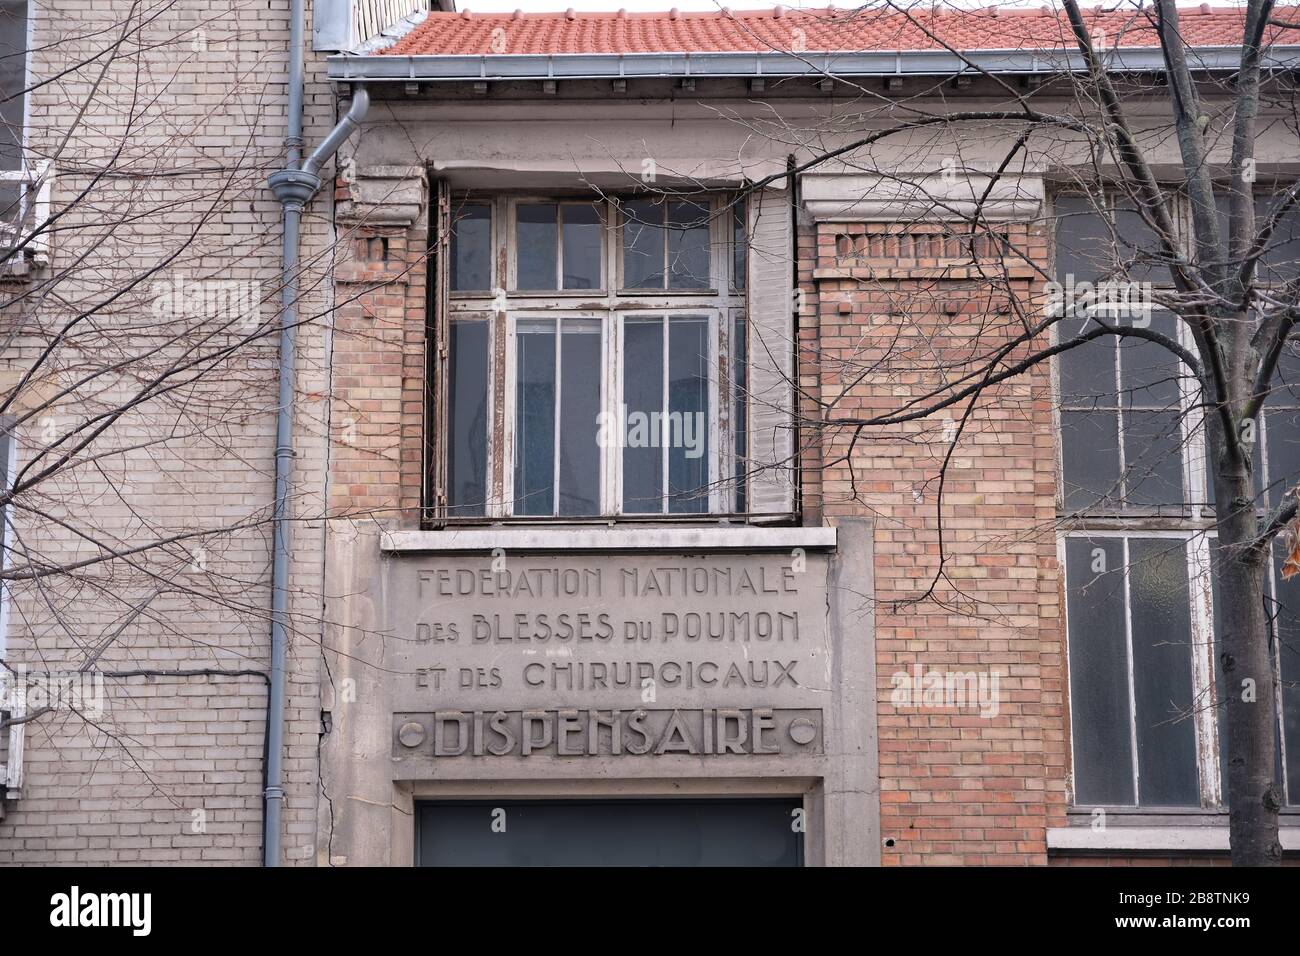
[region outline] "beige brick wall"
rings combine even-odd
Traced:
[[[186,0],[145,8],[116,0],[37,6],[34,73],[47,81],[32,97],[32,161],[52,160],[58,172],[53,202],[68,209],[54,238],[55,263],[26,286],[0,288],[3,301],[22,296],[7,312],[0,381],[7,389],[58,328],[85,311],[93,316],[59,344],[40,379],[17,400],[31,414],[21,427],[20,467],[56,437],[134,393],[145,377],[211,333],[233,340],[220,315],[198,309],[162,323],[155,319],[156,283],[212,280],[254,283],[265,300],[260,317],[273,325],[279,284],[280,209],[265,187],[266,175],[283,166],[289,0]],[[102,642],[97,668],[105,671],[268,670],[270,540],[277,338],[271,333],[205,363],[192,382],[140,405],[112,425],[80,458],[19,497],[16,515],[21,549],[54,567],[187,534],[184,541],[14,586],[8,640],[10,661],[33,668],[78,668]],[[144,862],[257,863],[260,859],[265,681],[254,676],[109,677],[107,712],[93,723],[62,711],[27,727],[24,789],[0,821],[0,863]],[[314,201],[305,220],[293,497],[292,647],[287,717],[285,851],[288,862],[313,862],[316,817],[321,544],[328,427],[328,333],[333,320],[331,196]],[[322,77],[323,62],[309,53],[305,127],[309,149],[335,121],[334,97]],[[123,366],[45,410],[40,397],[115,361]]]

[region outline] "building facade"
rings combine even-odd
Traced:
[[[413,4],[317,3],[297,35],[288,2],[250,10],[186,0],[142,21],[118,3],[65,11],[7,2],[29,38],[12,172],[15,246],[4,273],[7,452],[5,653],[11,685],[0,862],[258,863],[272,804],[276,863],[328,866],[555,862],[863,865],[1214,862],[1227,859],[1209,487],[1198,399],[1172,356],[1109,341],[996,375],[1063,334],[1039,323],[1060,291],[1121,277],[1119,311],[1177,339],[1142,220],[1106,189],[1114,167],[1067,117],[1090,114],[1057,13],[817,11],[480,15]],[[1137,134],[1182,218],[1177,149],[1153,26],[1128,14],[1088,14],[1109,45]],[[1300,849],[1300,666],[1286,581],[1272,581],[1284,850]],[[1208,104],[1221,104],[1241,14],[1203,6],[1182,20]],[[1294,486],[1299,435],[1287,385],[1261,416],[1260,506]],[[1261,190],[1299,175],[1290,105],[1269,98],[1256,144]],[[305,47],[302,156],[341,143],[317,170],[332,189],[278,173],[294,106],[290,47]],[[1295,30],[1275,29],[1267,54],[1281,92],[1300,53]],[[292,431],[281,426],[286,297],[293,305]],[[296,202],[303,226],[292,271],[284,266],[281,217]],[[1296,258],[1282,241],[1268,261],[1281,287]],[[284,633],[284,682],[278,683],[272,622]],[[286,535],[284,578],[276,579],[277,529]],[[278,514],[276,459],[290,461]],[[23,224],[55,220],[28,242]],[[282,711],[283,746],[267,744]]]

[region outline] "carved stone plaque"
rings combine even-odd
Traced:
[[[831,657],[827,622],[826,555],[409,556],[391,566],[392,755],[395,761],[492,760],[499,757],[735,757],[821,753]]]

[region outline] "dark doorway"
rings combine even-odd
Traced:
[[[803,862],[802,803],[799,799],[665,800],[536,800],[440,801],[417,804],[417,859],[420,866],[800,866]]]

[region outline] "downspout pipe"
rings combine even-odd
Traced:
[[[293,0],[291,8],[286,167],[270,176],[267,184],[282,207],[283,222],[278,392],[274,483],[270,682],[268,696],[263,830],[263,865],[269,867],[280,866],[282,854],[283,767],[289,566],[290,552],[288,509],[293,453],[292,437],[296,365],[296,340],[300,225],[303,210],[321,187],[320,169],[359,125],[369,108],[369,96],[365,86],[354,85],[350,109],[303,164],[303,117],[305,0]]]

